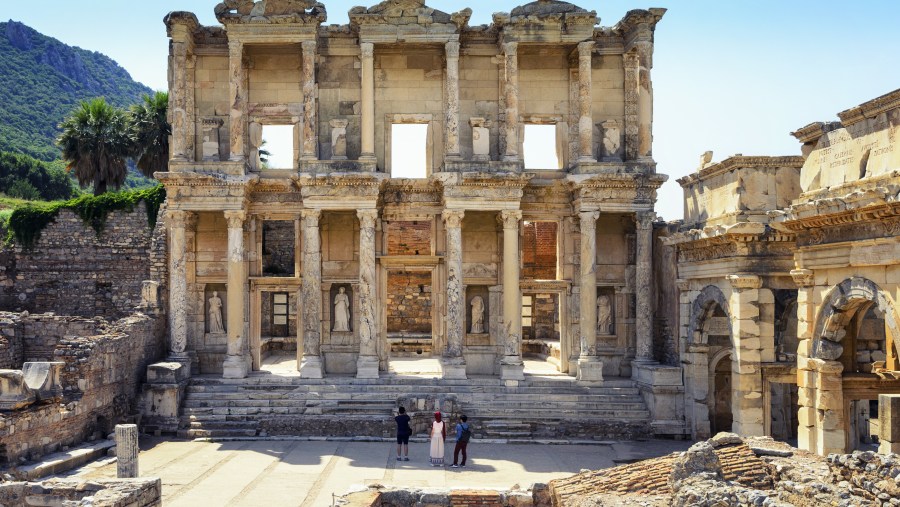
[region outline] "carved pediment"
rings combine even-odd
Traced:
[[[233,23],[296,23],[303,24],[324,22],[327,18],[326,10],[324,5],[314,0],[226,0],[215,7],[215,15],[222,24]]]
[[[556,0],[539,0],[515,8],[511,12],[511,16],[542,16],[559,14],[578,13],[589,13],[587,10],[570,3]]]
[[[596,11],[589,11],[570,3],[556,0],[539,0],[515,8],[509,13],[501,12],[493,14],[493,25],[503,32],[506,41],[542,42],[579,42],[593,38],[594,28],[599,22]]]
[[[368,8],[360,6],[353,8],[348,12],[352,25],[377,24],[390,24],[397,25],[418,24],[422,25],[441,24],[453,24],[459,29],[466,26],[473,12],[468,8],[456,13],[452,14],[428,7],[423,0],[386,0],[376,5]]]

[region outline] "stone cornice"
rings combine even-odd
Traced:
[[[892,110],[900,108],[900,88],[886,94],[839,113],[838,116],[845,128],[869,118],[873,118],[882,113]]]
[[[805,162],[802,156],[733,156],[722,161],[705,167],[695,173],[690,174],[676,181],[684,188],[703,181],[737,169],[770,170],[775,170],[786,167],[801,168]]]
[[[467,27],[473,11],[467,8],[455,13],[451,14],[426,6],[423,0],[386,0],[372,7],[354,7],[348,13],[351,30],[359,30],[360,26],[399,25],[443,26],[457,32]]]
[[[292,178],[300,187],[350,187],[375,188],[380,188],[387,179],[387,176],[382,173],[333,173],[326,175],[319,175],[301,174],[292,176]]]
[[[841,123],[837,122],[815,122],[803,127],[790,134],[804,144],[809,144],[816,143],[823,135],[842,127]]]
[[[707,227],[703,229],[693,229],[673,234],[662,238],[664,245],[698,248],[709,245],[737,242],[743,243],[760,241],[773,242],[792,242],[796,240],[792,234],[775,231],[761,223],[749,222],[745,222],[727,226],[721,226]]]
[[[589,11],[570,3],[551,0],[539,0],[513,9],[510,13],[500,12],[494,14],[492,26],[499,30],[501,42],[540,42],[544,41],[577,42],[593,39],[594,27],[600,22],[595,11]]]
[[[536,176],[532,173],[507,174],[501,173],[465,172],[457,173],[439,173],[433,176],[436,180],[441,182],[445,189],[449,187],[482,187],[522,189]]]
[[[167,36],[171,38],[173,35],[176,26],[183,26],[187,33],[193,33],[201,27],[195,14],[185,11],[173,11],[166,15],[163,20],[167,28]]]
[[[246,187],[255,183],[260,178],[256,175],[249,175],[241,176],[227,175],[220,173],[175,172],[157,172],[153,176],[167,187]]]
[[[897,197],[900,192],[900,172],[896,171],[870,182],[855,182],[825,191],[801,195],[799,200],[787,210],[769,211],[770,222],[773,227],[788,232],[795,232],[811,229],[877,220],[881,220],[900,216],[900,202]],[[867,187],[859,188],[864,183],[870,183]]]

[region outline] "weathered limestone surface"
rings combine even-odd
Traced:
[[[321,278],[321,248],[319,222],[322,210],[312,209],[303,210],[303,257],[302,261],[303,273],[303,282],[298,313],[303,315],[302,339],[302,347],[298,347],[299,363],[299,368],[302,378],[322,378],[323,372],[320,354],[322,301],[319,286]]]
[[[377,210],[359,210],[357,214],[360,224],[359,240],[360,250],[359,284],[360,300],[360,314],[359,335],[360,343],[357,378],[378,378],[378,367],[375,314],[376,310],[375,281],[376,264],[375,253],[375,227],[378,216]]]
[[[139,470],[138,455],[139,451],[138,440],[138,430],[137,425],[131,424],[120,424],[115,427],[116,452],[117,462],[117,477],[121,479],[126,478],[135,478],[139,477]]]

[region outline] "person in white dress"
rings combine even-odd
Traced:
[[[445,424],[442,420],[441,411],[437,411],[434,415],[435,420],[432,425],[430,433],[430,461],[432,466],[443,466],[444,462],[444,444],[446,437],[446,429]]]

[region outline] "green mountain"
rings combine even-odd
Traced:
[[[59,124],[81,100],[102,96],[113,105],[124,107],[139,102],[142,95],[152,93],[151,89],[133,80],[129,74],[113,60],[102,54],[66,45],[55,39],[48,37],[21,23],[12,21],[0,24],[0,151],[25,154],[44,161],[52,161],[59,158],[59,151],[55,144]]]

